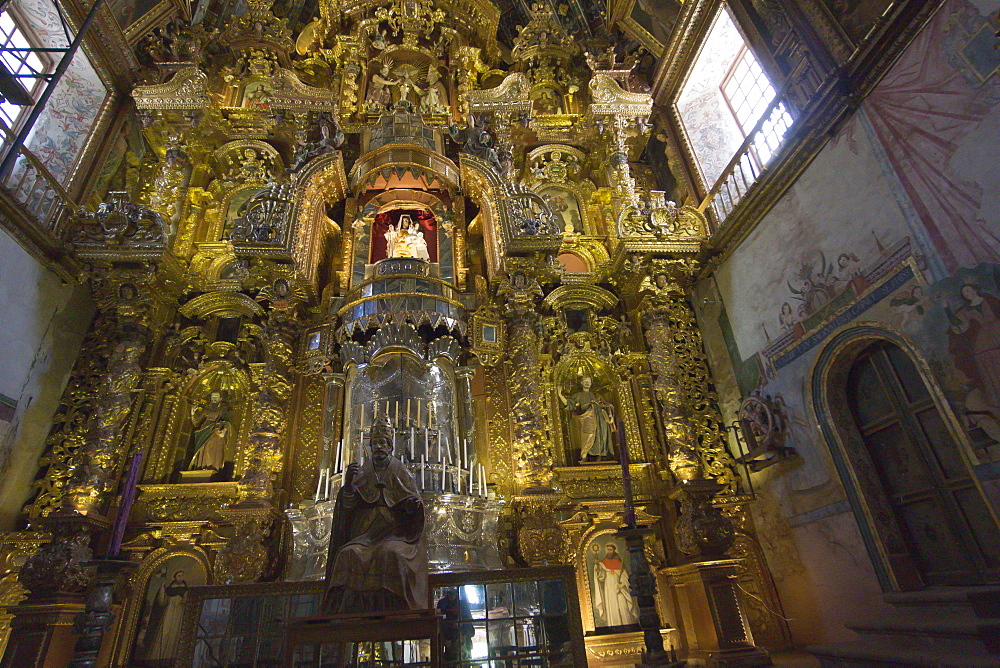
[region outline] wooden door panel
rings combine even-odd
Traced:
[[[902,350],[886,344],[873,349],[855,363],[849,374],[847,392],[852,416],[908,549],[922,576],[930,584],[978,583],[1000,574],[1000,534],[996,521],[971,477],[958,446],[914,364]],[[909,569],[903,568],[895,573],[900,584],[914,579]],[[876,498],[881,493],[869,491]]]

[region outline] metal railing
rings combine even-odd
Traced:
[[[39,229],[50,234],[55,239],[61,238],[67,213],[75,210],[76,204],[73,199],[46,167],[29,149],[21,145],[11,171],[0,183],[0,190],[14,201],[32,219]],[[0,120],[0,131],[6,136],[0,152],[5,153],[11,148],[13,132]]]
[[[703,213],[710,209],[717,230],[765,170],[770,161],[784,144],[785,137],[794,122],[786,86],[771,102],[747,136],[712,188],[702,201],[698,209]]]

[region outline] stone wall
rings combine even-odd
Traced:
[[[33,495],[32,481],[38,470],[39,461],[54,413],[94,312],[88,289],[81,286],[63,284],[57,276],[41,266],[4,232],[0,232],[0,376],[0,390],[6,410],[0,417],[0,530],[12,529],[22,506]]]

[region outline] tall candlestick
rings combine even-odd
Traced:
[[[616,424],[618,433],[619,457],[622,469],[624,498],[625,504],[625,523],[630,528],[635,528],[636,524],[632,483],[630,472],[630,461],[625,436],[625,426],[623,421],[619,419]]]
[[[137,491],[141,466],[145,455],[144,448],[132,455],[129,465],[128,473],[123,485],[123,489],[117,515],[113,526],[111,538],[106,554],[106,558],[116,558],[119,554],[126,526]]]

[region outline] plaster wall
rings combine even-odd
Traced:
[[[754,515],[795,641],[803,644],[852,638],[844,622],[878,613],[886,583],[869,553],[815,409],[812,385],[817,356],[837,333],[867,322],[911,344],[923,369],[954,412],[965,440],[959,453],[977,479],[994,512],[1000,509],[1000,230],[1000,174],[995,165],[1000,146],[1000,55],[995,48],[993,17],[1000,8],[1000,1],[948,0],[876,88],[747,239],[696,290],[696,306],[727,421],[734,418],[741,398],[757,390],[784,404],[789,420],[787,443],[799,456],[751,476],[759,495]]]
[[[58,277],[40,265],[7,234],[0,230],[0,311],[2,318],[0,329],[0,394],[17,402],[8,420],[0,420],[0,530],[11,530],[23,505],[33,493],[32,482],[37,472],[46,437],[70,372],[94,313],[88,290],[83,286],[63,284]]]

